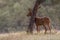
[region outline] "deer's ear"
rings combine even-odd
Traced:
[[[30,8],[27,10],[31,11],[33,9]]]

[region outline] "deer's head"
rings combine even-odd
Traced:
[[[30,12],[26,15],[28,16],[31,16],[32,14],[32,9],[29,8],[28,11]]]

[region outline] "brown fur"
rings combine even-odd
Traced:
[[[49,29],[51,33],[50,21],[51,20],[47,17],[39,18],[41,17],[37,18],[39,17],[35,17],[35,21],[36,27],[37,32],[40,32],[40,30],[38,26],[44,25],[43,26],[45,30],[45,34],[47,31],[47,26]],[[31,16],[32,14],[31,9],[29,9],[29,12],[27,16]]]

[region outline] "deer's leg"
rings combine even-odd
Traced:
[[[51,28],[49,24],[48,23],[48,27],[50,31],[51,34]]]
[[[45,25],[43,25],[43,26],[45,30],[45,35],[47,33],[47,29]]]
[[[41,32],[40,31],[40,28],[37,24],[36,27],[37,33]]]

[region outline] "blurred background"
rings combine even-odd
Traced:
[[[31,8],[31,10],[34,6],[36,0],[0,0],[0,33],[7,33],[12,32],[23,31],[27,30],[27,28],[29,24],[29,17],[25,16],[28,14],[28,9]],[[60,0],[47,0],[39,6],[41,6],[42,7],[38,9],[38,11],[37,16],[41,17],[45,16],[50,18],[51,20],[51,24],[53,27],[54,29],[54,27],[58,30],[60,30]]]

